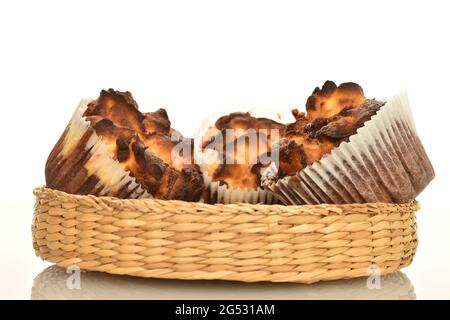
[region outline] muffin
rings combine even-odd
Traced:
[[[112,196],[120,198],[143,198],[176,199],[190,201],[199,201],[203,192],[203,178],[198,165],[194,164],[192,152],[193,139],[183,138],[181,134],[172,128],[166,111],[162,109],[148,113],[141,113],[130,92],[121,92],[110,89],[101,91],[100,96],[95,100],[82,100],[66,129],[48,157],[45,170],[46,182],[47,187],[74,194],[90,194],[100,196]]]
[[[407,96],[403,93],[393,97],[387,101],[380,101],[366,98],[361,87],[354,83],[345,83],[338,86],[328,80],[321,88],[316,88],[306,102],[306,113],[294,112],[296,122],[288,124],[284,136],[271,148],[279,153],[278,161],[274,161],[263,172],[261,182],[264,187],[273,192],[280,201],[285,204],[353,203],[378,202],[403,203],[414,199],[434,177],[434,171],[417,134],[410,111]]]
[[[199,139],[201,166],[204,173],[205,191],[204,201],[210,203],[232,203],[236,202],[259,203],[273,203],[274,199],[270,191],[261,188],[261,173],[266,166],[270,164],[271,148],[274,143],[278,141],[286,126],[274,120],[262,117],[255,117],[249,112],[235,112],[218,118],[213,125],[208,127]]]

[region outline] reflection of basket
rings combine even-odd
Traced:
[[[382,274],[393,272],[410,264],[417,246],[415,214],[419,206],[416,201],[406,204],[383,204],[312,205],[298,206],[238,204],[208,204],[187,202],[144,199],[126,200],[116,198],[74,195],[45,188],[37,188],[34,192],[37,198],[32,229],[34,250],[41,258],[65,267],[76,265],[82,269],[145,277],[183,279],[222,279],[243,281],[310,282],[365,276],[376,266]]]
[[[366,277],[332,281],[323,281],[310,285],[294,283],[269,283],[265,282],[247,283],[232,281],[189,281],[153,279],[148,279],[126,276],[117,276],[105,273],[93,272],[85,272],[79,273],[52,265],[35,277],[31,293],[31,299],[38,300],[49,299],[66,300],[70,299],[83,300],[110,300],[114,299],[127,300],[182,300],[187,298],[191,300],[203,299],[236,300],[247,300],[251,299],[262,300],[299,300],[318,299],[322,300],[333,299],[346,300],[350,299],[367,300],[381,299],[388,300],[411,300],[416,298],[414,286],[405,274],[401,272],[394,272],[379,278],[379,287],[368,287]],[[80,285],[75,291],[73,286],[77,283]]]

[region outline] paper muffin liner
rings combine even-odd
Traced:
[[[92,99],[83,99],[79,104],[63,134],[53,149],[46,163],[46,174],[48,187],[75,194],[90,194],[98,196],[112,196],[122,198],[152,198],[151,194],[144,190],[123,166],[119,161],[115,160],[108,150],[106,143],[100,138],[92,128],[89,121],[83,115]]]
[[[388,100],[374,116],[350,138],[348,142],[343,142],[320,160],[315,162],[294,175],[285,177],[267,186],[283,204],[354,203],[381,202],[403,203],[414,199],[434,177],[434,171],[417,134],[406,93],[401,93]],[[277,170],[273,167],[266,170]]]
[[[273,195],[271,191],[263,189],[259,187],[256,189],[249,189],[231,188],[226,185],[220,185],[220,182],[214,182],[211,178],[207,173],[203,173],[203,177],[205,182],[206,192],[208,193],[207,197],[203,197],[203,201],[209,203],[221,203],[225,204],[238,203],[248,203],[255,204],[259,203],[268,204],[273,204],[277,202]]]
[[[194,132],[194,139],[195,143],[194,150],[195,159],[196,163],[200,165],[203,175],[206,195],[203,197],[203,201],[209,203],[221,203],[225,204],[236,203],[248,203],[255,204],[259,203],[266,204],[273,204],[278,203],[278,199],[273,194],[270,190],[259,187],[252,189],[233,188],[228,186],[217,181],[212,181],[212,177],[208,175],[208,168],[210,163],[215,160],[218,155],[216,151],[209,149],[203,152],[201,150],[200,145],[203,136],[210,127],[214,126],[217,119],[221,117],[238,111],[234,109],[223,109],[222,107],[221,111],[214,112],[204,119]],[[266,108],[249,108],[242,110],[238,112],[248,112],[255,117],[262,117],[274,120],[281,123],[289,122],[293,122],[295,119],[290,111],[285,110],[281,112],[276,112]]]

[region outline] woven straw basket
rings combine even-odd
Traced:
[[[220,204],[213,205],[179,201],[151,200],[125,200],[116,198],[74,195],[41,187],[34,190],[37,199],[32,227],[33,243],[36,254],[43,259],[64,267],[75,266],[87,270],[154,278],[189,279],[218,279],[250,282],[261,281],[313,283],[317,281],[350,278],[369,275],[368,271],[375,266],[381,274],[394,272],[410,264],[417,248],[416,222],[415,214],[419,207],[416,201],[405,204],[388,204],[384,203],[362,204],[286,206],[282,205]]]

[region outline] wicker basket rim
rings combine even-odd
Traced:
[[[243,203],[225,204],[209,204],[198,202],[190,202],[179,200],[145,199],[122,199],[114,197],[105,196],[83,195],[71,194],[42,186],[34,189],[32,193],[36,196],[45,193],[50,193],[57,197],[65,197],[66,201],[71,199],[75,203],[83,200],[99,206],[111,211],[115,208],[121,208],[126,207],[135,208],[152,207],[152,205],[170,205],[174,207],[196,207],[200,210],[209,211],[221,210],[230,212],[234,209],[239,209],[242,213],[242,210],[248,209],[249,213],[256,210],[267,211],[282,212],[286,214],[293,214],[297,215],[304,214],[313,214],[319,212],[324,215],[337,214],[342,215],[355,213],[359,208],[363,211],[367,211],[368,208],[375,210],[380,207],[387,208],[406,207],[415,206],[419,207],[419,203],[414,199],[407,203],[398,204],[377,202],[373,203],[333,204],[304,205],[256,204]]]

